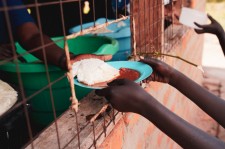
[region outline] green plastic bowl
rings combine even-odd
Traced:
[[[23,89],[24,87],[26,98],[32,95],[44,87],[48,85],[48,81],[44,64],[40,63],[40,60],[30,54],[25,54],[26,52],[17,42],[16,44],[17,52],[22,55],[24,59],[26,59],[27,63],[19,63],[18,67],[19,67],[20,74],[22,79]],[[79,37],[68,40],[68,44],[70,51],[75,54],[86,54],[90,53],[99,55],[110,54],[115,54],[118,50],[118,42],[113,39],[108,37],[94,36],[79,36]],[[65,76],[64,78],[51,86],[54,100],[54,104],[57,114],[64,112],[69,107],[70,103],[69,97],[71,96],[70,88],[68,80]],[[52,115],[52,106],[50,93],[49,88],[47,88],[31,98],[29,101],[32,107],[32,111],[36,113],[30,115],[38,115],[38,117],[45,116],[46,125],[53,120],[52,116],[43,115],[44,113],[48,113],[48,115]],[[3,65],[0,65],[0,70],[5,71],[10,79],[9,78],[8,82],[13,83],[17,85],[19,84],[18,79],[16,65],[14,62],[9,62]],[[66,72],[57,67],[52,65],[48,65],[50,80],[52,82],[63,76]],[[90,89],[83,88],[75,85],[76,94],[79,101],[92,90]],[[63,37],[57,37],[52,39],[59,47],[64,48],[64,42]],[[37,122],[41,119],[37,118]],[[41,124],[45,123],[42,120]]]
[[[119,50],[119,46],[118,41],[112,38],[108,37],[100,36],[87,35],[83,36],[79,36],[68,40],[67,39],[70,52],[71,52],[77,55],[80,54],[87,54],[89,53],[99,55],[114,55]],[[39,59],[34,56],[30,54],[27,54],[22,57],[29,63],[30,62],[34,63],[32,62],[40,61]],[[62,37],[54,37],[56,38],[52,38],[52,39],[59,47],[64,48],[64,38]],[[17,43],[16,42],[17,51],[18,53],[22,55],[23,54],[27,52]]]

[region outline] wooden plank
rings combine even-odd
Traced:
[[[106,100],[94,94],[92,91],[89,95],[80,101],[79,110],[77,114],[78,121],[78,125],[80,132],[80,144],[81,148],[88,148],[93,145],[94,139],[93,128],[92,124],[87,121],[85,116],[89,116],[93,114],[96,114],[107,102]],[[61,148],[77,148],[79,147],[77,134],[75,114],[72,110],[67,110],[57,121],[59,133],[60,147]],[[33,144],[35,149],[51,148],[52,149],[59,148],[57,140],[57,136],[55,123],[53,123],[34,140]],[[104,118],[102,117],[94,122],[95,126],[95,131],[96,139],[100,134],[100,138],[97,140],[96,145],[97,145],[101,144],[105,137],[103,123],[104,125]],[[110,133],[114,126],[114,125],[112,121],[112,113],[113,109],[108,113],[110,114],[105,114],[105,122],[108,126],[106,130],[106,136]],[[115,120],[115,124],[120,119],[121,115],[120,113],[116,116]],[[26,148],[28,149],[32,148],[30,143]]]

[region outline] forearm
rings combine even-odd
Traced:
[[[148,103],[143,104],[142,111],[140,114],[145,117],[149,120],[161,130],[180,145],[183,148],[206,148],[204,149],[211,148],[217,148],[217,149],[225,147],[225,144],[221,141],[212,136],[209,135],[197,128],[188,123],[170,111],[158,102],[159,101],[153,100],[148,100],[154,98],[152,97],[148,97],[147,102]]]
[[[50,64],[52,64],[60,67],[66,69],[66,64],[64,60],[62,63],[59,62],[62,56],[66,56],[64,54],[64,50],[60,48],[55,44],[53,42],[49,37],[43,34],[42,33],[43,36],[40,35],[40,31],[39,30],[35,24],[31,22],[29,22],[22,25],[17,28],[17,36],[19,40],[19,42],[23,47],[25,49],[29,51],[35,49],[36,49],[32,54],[39,58],[39,59],[44,60],[46,55],[47,62]]]
[[[209,92],[205,89],[187,77],[181,73],[177,71],[172,76],[172,77],[170,82],[168,83],[177,89],[187,97],[191,100],[203,110],[212,117],[219,123],[224,127],[225,127],[225,116],[222,114],[225,113],[225,101]]]
[[[212,33],[216,35],[218,39],[222,49],[224,56],[225,54],[225,32],[222,26],[217,22],[216,23],[216,27],[214,27],[214,30],[216,30]]]
[[[32,54],[39,58],[39,59],[44,60],[46,55],[47,62],[49,63],[60,67],[59,63],[58,62],[58,58],[59,60],[62,54],[63,56],[64,51],[53,43],[53,41],[49,39],[50,38],[44,35],[42,39],[38,33],[31,38],[30,39],[23,42],[22,41],[22,46],[29,51],[30,50],[36,49],[34,53],[33,51]],[[43,38],[43,42],[42,44],[42,40]],[[48,45],[50,46],[45,46]],[[45,53],[45,57],[44,55]]]
[[[223,51],[224,56],[225,54],[225,33],[223,29],[222,28],[219,32],[218,34],[217,32],[217,36],[220,43],[221,47]]]

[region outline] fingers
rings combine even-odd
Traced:
[[[105,97],[109,96],[110,92],[110,87],[107,87],[107,88],[96,90],[95,91],[96,95],[101,96],[105,96]]]
[[[150,76],[144,80],[143,83],[151,83],[149,82],[153,81],[151,76]]]
[[[13,56],[13,55],[12,51],[7,49],[3,49],[2,51],[2,48],[0,52],[1,58],[2,59],[6,59],[14,57]]]
[[[216,22],[216,21],[211,15],[207,14],[207,15],[211,22]]]
[[[13,55],[11,53],[5,52],[0,55],[3,55],[6,59],[9,58],[13,57]]]
[[[160,62],[158,59],[152,58],[146,58],[142,59],[139,61],[150,65],[154,67],[154,66],[158,66]]]
[[[201,25],[196,22],[193,23],[198,27],[202,29],[194,29],[196,33],[200,34],[205,33],[204,27],[206,26],[202,25]]]
[[[152,73],[146,80],[146,83],[148,83],[152,81],[160,81],[156,79],[158,79],[158,75],[156,73]]]
[[[152,81],[155,81],[154,77],[155,79],[154,75],[155,77],[154,72],[153,74],[149,76],[148,81],[148,83]]]
[[[200,34],[205,33],[205,31],[201,29],[194,29],[196,33]]]
[[[209,24],[203,25],[199,24],[196,22],[194,22],[195,25],[200,28],[205,29],[209,27]]]
[[[126,80],[124,79],[115,79],[117,80],[113,80],[113,81],[108,83],[107,85],[110,86],[120,86],[125,84]]]
[[[196,22],[194,22],[195,25],[200,28],[203,28],[203,25],[201,25]]]
[[[128,85],[128,86],[132,86],[132,83],[136,84],[134,82],[127,79],[117,79],[109,83],[108,84],[109,87],[99,90],[96,90],[95,93],[100,96],[104,96],[108,98],[110,98],[110,94],[111,96],[113,92],[113,90],[117,88],[117,90],[119,86]]]
[[[7,53],[13,55],[13,51],[10,49],[0,47],[0,53]]]

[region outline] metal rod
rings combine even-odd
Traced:
[[[105,9],[106,21],[107,24],[108,20],[108,9],[107,6],[108,8],[107,4],[108,6],[107,0],[105,0]]]
[[[83,24],[82,13],[81,0],[79,0],[79,8],[80,20],[81,32],[83,29]]]
[[[104,118],[103,126],[104,136],[106,137],[107,134],[106,133],[107,129],[106,124],[106,118],[105,120],[106,113],[103,113],[103,120]]]
[[[144,31],[146,31],[146,27],[145,29],[146,25],[146,5],[145,0],[144,1]],[[146,46],[147,42],[146,44],[146,32],[144,32],[144,43],[145,47],[143,48],[145,48],[144,53],[147,53]]]
[[[138,54],[142,52],[141,45],[142,47],[141,42],[141,33],[140,26],[139,28],[138,25],[137,24],[135,30],[137,28],[138,26],[138,35],[140,35],[138,37],[137,50],[138,50],[139,47],[139,52],[137,51],[137,55]],[[140,16],[142,14],[140,13],[142,8],[140,8],[140,0],[138,0],[138,11],[139,9],[138,14]],[[138,24],[140,25],[142,23],[140,19],[142,18],[140,17],[138,17]]]
[[[74,110],[76,121],[77,137],[78,137],[78,148],[81,149],[81,147],[80,144],[81,146],[80,139],[80,133],[78,121],[77,112],[78,111]]]
[[[94,28],[96,26],[96,22],[95,9],[95,2],[96,1],[92,0],[93,10],[93,16],[94,24]]]
[[[60,3],[60,1],[54,1],[50,2],[45,2],[34,4],[29,4],[17,6],[13,6],[0,8],[0,11],[7,11],[12,10],[27,9],[29,6],[29,8],[33,8],[45,6],[59,5]],[[66,3],[78,2],[80,0],[66,0],[62,1],[63,4]]]
[[[29,116],[26,104],[25,97],[24,89],[23,89],[21,76],[20,71],[18,64],[18,62],[16,62],[16,67],[18,79],[19,85],[20,90],[22,98],[22,102],[21,102],[23,106],[25,114],[26,122],[28,129],[29,138],[31,142],[31,147],[34,148],[33,141],[33,135],[30,122]],[[7,10],[7,6],[8,8],[6,0],[3,0],[3,8],[6,8],[4,12],[4,13],[6,20],[7,29],[9,34],[9,39],[11,44],[12,44],[11,48],[12,47],[14,58],[16,54],[16,50],[14,46],[13,47],[14,41],[12,30],[11,24],[9,16],[9,12]]]
[[[121,112],[116,112],[114,116],[113,114],[113,116],[110,120],[106,126],[107,127],[109,127],[110,124],[115,122],[113,122],[113,119],[117,118],[115,117]],[[100,139],[101,135],[103,135],[104,132],[102,131],[95,140],[96,140],[96,141]],[[89,147],[87,148],[90,149],[95,145],[93,144]],[[115,124],[114,123],[114,125],[115,125]]]
[[[56,130],[57,138],[58,148],[60,149],[60,143],[59,134],[57,122],[56,110],[55,107],[53,94],[52,90],[52,86],[49,86],[50,98],[52,106],[53,113],[54,119]],[[37,21],[40,32],[38,33],[40,33],[41,41],[41,45],[42,45],[46,44],[44,42],[44,36],[42,32],[42,28],[40,16],[39,7],[37,6],[38,2],[39,1],[35,0],[36,8],[37,17],[38,21]],[[50,77],[49,72],[46,53],[45,49],[46,51],[45,47],[42,47],[42,51],[44,59],[45,69],[46,69],[46,73],[48,84],[50,84],[51,80],[50,82]]]
[[[95,149],[97,148],[96,145],[96,138],[95,129],[94,122],[92,122],[93,134],[93,138],[94,136],[93,140],[93,144]]]

